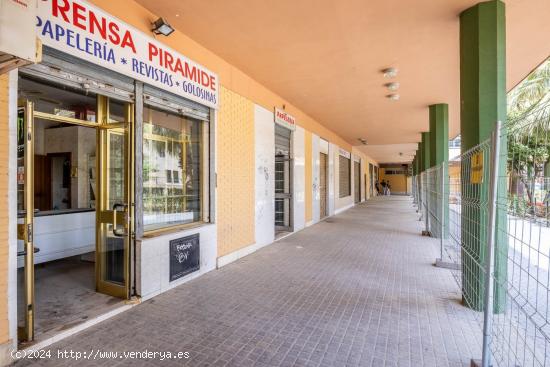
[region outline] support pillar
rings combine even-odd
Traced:
[[[418,144],[419,146],[418,150],[419,164],[419,174],[423,172],[425,170],[424,163],[423,154],[424,150],[423,143],[422,141]]]
[[[448,104],[435,104],[429,106],[430,140],[430,162],[432,167],[439,165],[444,166],[438,176],[438,182],[433,183],[438,191],[442,190],[441,199],[431,203],[433,212],[437,214],[438,218],[442,221],[442,225],[439,231],[434,231],[439,237],[444,239],[448,238],[449,202],[449,186],[448,163],[448,143],[449,139],[448,124]],[[439,179],[444,181],[442,183]]]
[[[414,159],[416,159],[416,174],[419,175],[420,173],[420,143],[418,143],[418,148],[416,150],[416,156],[415,154]]]
[[[488,139],[495,126],[496,120],[506,121],[506,75],[505,4],[498,0],[492,0],[480,3],[460,13],[460,77],[462,153]],[[487,240],[486,224],[487,220],[486,211],[469,204],[468,193],[477,192],[482,202],[487,199],[488,187],[489,167],[484,167],[482,183],[462,182],[462,223],[470,223],[462,228],[462,240],[464,248],[462,252],[463,280],[463,302],[473,309],[481,311],[483,307],[483,292],[484,274],[476,263],[484,264]],[[508,240],[506,234],[506,209],[499,205],[496,214],[495,274],[498,279],[494,287],[494,312],[503,312],[505,305],[505,290],[500,284],[506,284]],[[505,182],[499,182],[498,197],[505,197]],[[506,139],[501,140],[502,156],[507,157]],[[500,176],[505,178],[506,160],[500,163]],[[462,160],[462,170],[470,170],[470,161]]]
[[[429,212],[430,204],[431,200],[429,192],[430,186],[430,179],[427,173],[422,180],[423,190],[423,199],[424,215],[425,227],[421,234],[429,236],[430,234],[430,216]],[[423,171],[427,170],[431,167],[430,156],[430,136],[429,132],[422,132],[421,136],[422,140],[421,144],[422,148],[422,161]]]
[[[422,160],[423,170],[427,170],[427,169],[431,168],[430,139],[430,133],[428,132],[422,132]]]

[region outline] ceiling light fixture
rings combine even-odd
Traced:
[[[394,91],[398,90],[400,85],[399,82],[392,82],[385,84],[385,85],[389,91]]]
[[[359,140],[363,145],[367,145],[367,140],[364,138],[358,138],[358,142]]]
[[[152,23],[152,29],[153,33],[157,35],[161,34],[165,36],[169,36],[170,34],[174,32],[174,28],[168,24],[168,22],[161,17]]]
[[[398,101],[400,99],[400,95],[396,93],[392,93],[394,94],[390,94],[386,96],[389,99],[393,101]]]
[[[393,78],[397,76],[398,70],[397,68],[391,67],[389,68],[387,68],[381,71],[383,72],[385,78]]]

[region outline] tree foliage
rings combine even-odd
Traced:
[[[542,182],[543,178],[549,175],[550,165],[550,59],[548,59],[535,70],[508,94],[508,107],[506,128],[508,132],[508,168],[510,179],[510,192],[512,196],[516,196],[525,190],[529,206],[533,203],[537,179]]]

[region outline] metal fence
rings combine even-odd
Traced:
[[[414,201],[418,207],[424,227],[424,233],[440,240],[440,265],[450,268],[462,294],[463,305],[472,310],[484,335],[482,366],[550,366],[550,173],[550,131],[516,123],[497,128],[491,138],[472,148],[450,162],[433,167],[414,177]]]

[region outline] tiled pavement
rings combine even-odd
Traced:
[[[480,357],[480,330],[469,311],[459,304],[460,297],[450,271],[432,266],[437,254],[437,240],[424,238],[419,235],[421,228],[409,197],[383,197],[358,206],[326,221],[299,232],[219,270],[214,271],[52,346],[53,357],[61,350],[95,353],[99,351],[138,351],[189,352],[191,358],[182,360],[136,359],[102,359],[79,361],[72,359],[34,360],[36,364],[53,366],[92,365],[257,366],[468,366],[471,356]],[[30,360],[21,360],[18,365],[31,364]]]

